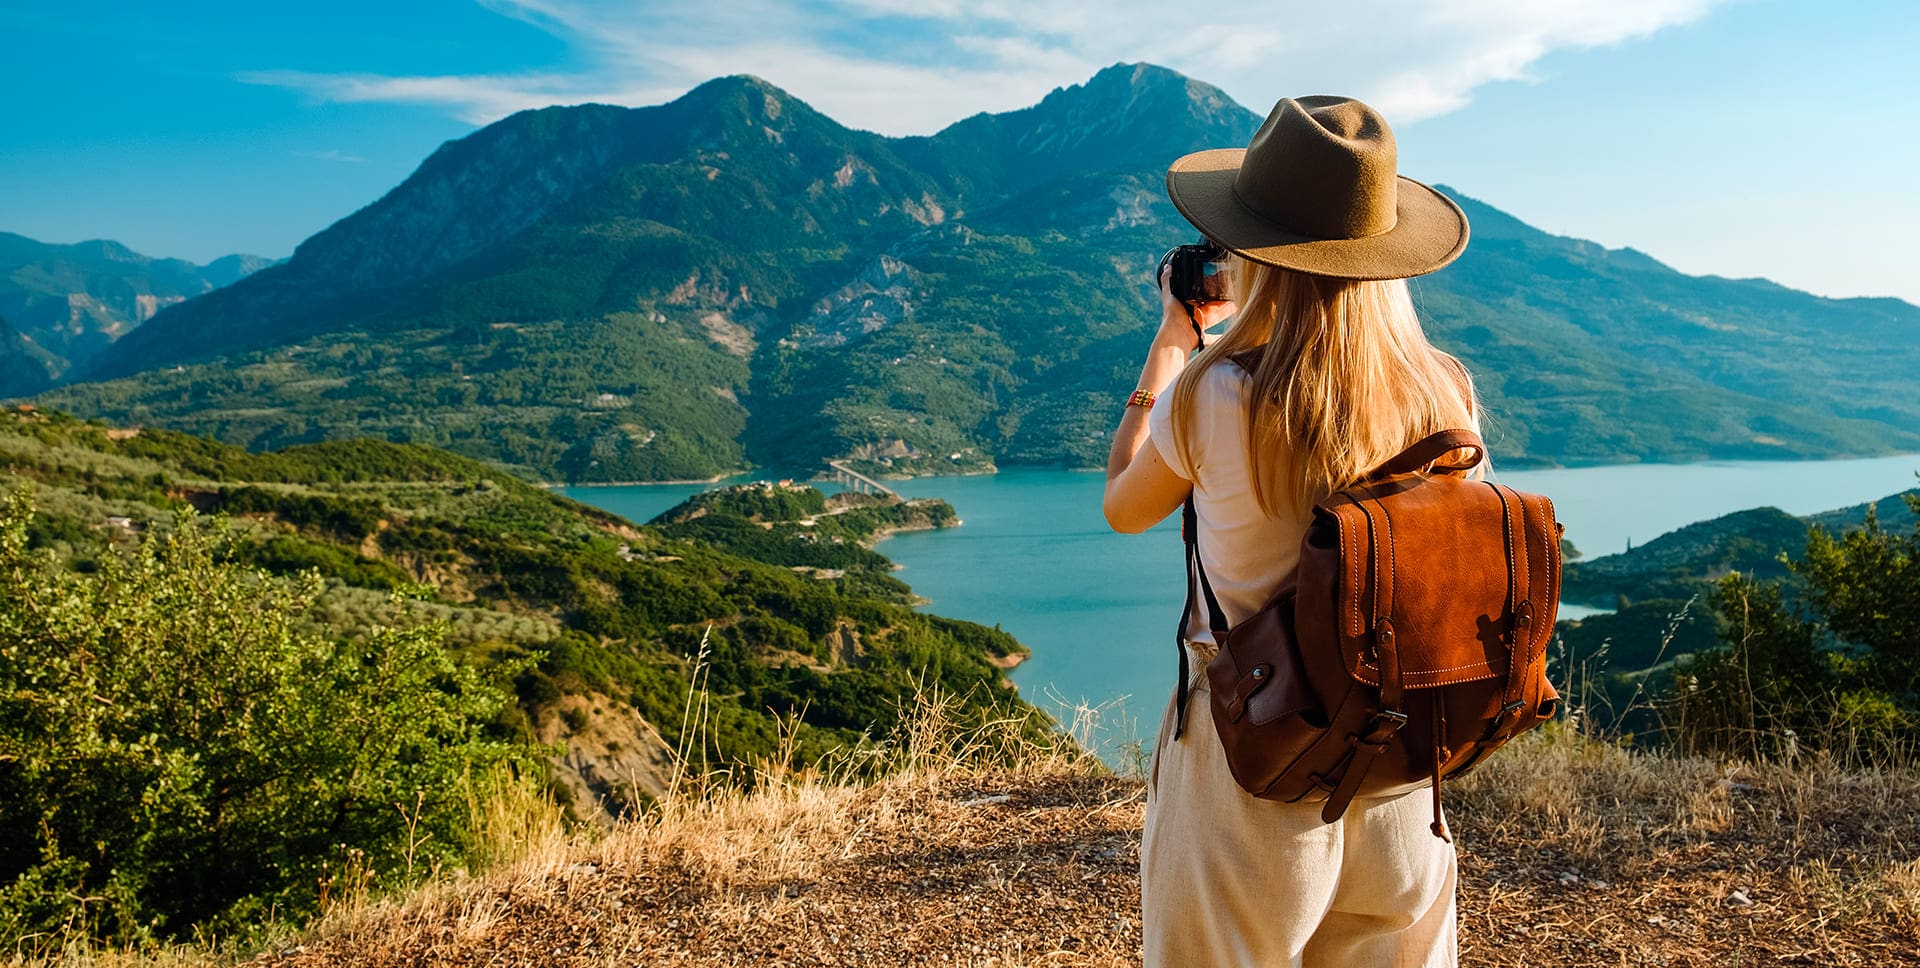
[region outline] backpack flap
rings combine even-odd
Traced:
[[[1542,656],[1552,631],[1558,592],[1558,539],[1547,499],[1488,482],[1445,476],[1406,476],[1351,488],[1332,497],[1320,507],[1339,531],[1340,573],[1335,602],[1342,662],[1353,679],[1378,688],[1381,674],[1377,638],[1383,628],[1395,634],[1403,688],[1420,689],[1508,677],[1517,652],[1522,671]]]

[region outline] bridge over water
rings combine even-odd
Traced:
[[[830,471],[827,478],[859,493],[873,495],[881,495],[898,500],[900,496],[889,488],[875,480],[850,468],[839,460],[827,460]]]

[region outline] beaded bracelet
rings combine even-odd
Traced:
[[[1137,389],[1127,398],[1126,407],[1132,407],[1137,406],[1151,408],[1158,396],[1153,392],[1145,389]]]

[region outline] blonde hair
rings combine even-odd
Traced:
[[[1178,429],[1186,423],[1200,379],[1213,366],[1237,355],[1252,375],[1245,438],[1255,497],[1270,518],[1282,515],[1282,495],[1302,518],[1317,501],[1362,479],[1370,471],[1431,432],[1458,427],[1478,431],[1479,408],[1470,376],[1458,360],[1433,346],[1422,329],[1404,280],[1358,281],[1313,276],[1230,256],[1230,277],[1239,311],[1229,329],[1202,349],[1176,380],[1171,401],[1176,443],[1183,465],[1192,466],[1187,436]]]

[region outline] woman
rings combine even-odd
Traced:
[[[1163,319],[1113,443],[1103,507],[1117,531],[1142,532],[1193,499],[1199,558],[1230,626],[1262,610],[1293,570],[1312,505],[1436,429],[1477,426],[1473,389],[1463,366],[1428,343],[1403,279],[1445,266],[1465,248],[1468,225],[1458,206],[1428,186],[1397,176],[1393,136],[1379,113],[1351,98],[1313,97],[1280,101],[1246,148],[1204,151],[1178,159],[1168,172],[1169,195],[1187,220],[1227,252],[1235,302],[1185,306],[1164,295]],[[1168,705],[1153,755],[1141,857],[1145,963],[1149,966],[1434,966],[1455,964],[1455,860],[1451,844],[1430,834],[1428,803],[1404,793],[1355,802],[1339,822],[1322,824],[1319,804],[1260,800],[1242,791],[1228,771],[1211,719],[1203,669],[1214,648],[1205,610],[1195,607],[1183,626],[1193,673]],[[1198,352],[1199,330],[1232,317],[1228,329]]]

